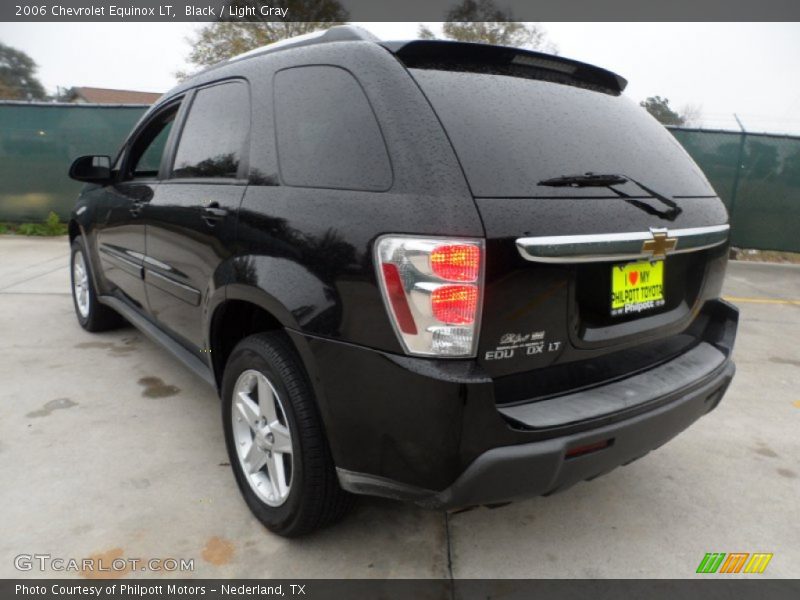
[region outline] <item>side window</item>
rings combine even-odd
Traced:
[[[167,141],[179,107],[179,102],[157,115],[142,131],[133,142],[128,156],[125,179],[136,178],[152,178],[158,175],[160,165]]]
[[[391,166],[383,138],[373,111],[359,83],[347,70],[329,66],[306,66],[279,71],[274,78],[274,104],[279,167],[283,182],[292,186],[381,191],[387,190],[391,186],[392,176]]]
[[[250,118],[249,98],[247,85],[242,82],[232,82],[199,89],[193,100],[177,147],[172,175],[173,178],[236,178],[249,130]]]

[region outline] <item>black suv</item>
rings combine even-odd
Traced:
[[[71,177],[87,182],[69,223],[73,296],[78,319],[89,332],[109,328],[124,318],[165,347],[219,392],[228,451],[238,485],[250,509],[270,530],[289,537],[313,530],[342,516],[357,492],[447,508],[496,503],[553,492],[628,463],[660,446],[717,405],[735,372],[731,357],[738,311],[719,297],[727,260],[728,218],[723,204],[696,165],[663,127],[622,93],[626,80],[608,71],[564,58],[506,47],[437,41],[381,42],[356,27],[339,27],[247,53],[196,75],[169,92],[145,114],[113,162],[106,156],[81,156],[72,165]]]

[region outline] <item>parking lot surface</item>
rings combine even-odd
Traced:
[[[479,508],[449,515],[387,500],[363,498],[344,523],[299,540],[286,540],[269,533],[251,516],[237,490],[224,447],[218,399],[209,387],[132,327],[101,334],[88,334],[76,322],[69,293],[68,240],[0,236],[0,532],[0,577],[91,576],[92,572],[17,571],[13,558],[20,554],[44,554],[64,558],[193,558],[194,571],[172,575],[203,577],[377,577],[430,578],[691,577],[706,552],[767,552],[775,554],[762,577],[798,577],[800,565],[800,266],[731,262],[723,294],[742,310],[735,356],[738,372],[720,407],[665,446],[626,467],[558,494],[493,509]],[[118,576],[161,577],[165,573],[135,570],[111,573]]]

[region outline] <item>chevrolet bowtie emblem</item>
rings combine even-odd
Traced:
[[[644,241],[642,245],[642,253],[651,255],[651,260],[660,260],[665,259],[667,254],[675,249],[677,245],[677,238],[672,238],[668,237],[668,231],[666,228],[660,229],[651,228],[650,232],[654,239]]]

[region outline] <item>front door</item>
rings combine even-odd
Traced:
[[[216,288],[215,275],[219,267],[233,252],[237,212],[246,187],[244,167],[250,121],[249,93],[247,84],[240,80],[230,80],[198,89],[189,100],[188,112],[175,148],[172,164],[152,200],[145,206],[143,214],[148,224],[144,273],[150,312],[158,322],[189,349],[197,353],[204,350],[206,313],[209,302]]]
[[[179,105],[178,101],[155,113],[134,135],[121,156],[115,182],[99,191],[104,196],[98,204],[99,210],[97,220],[97,250],[105,286],[110,292],[144,310],[147,304],[143,276],[143,264],[145,253],[145,222],[141,211],[155,196],[158,186],[158,177],[161,164]]]

